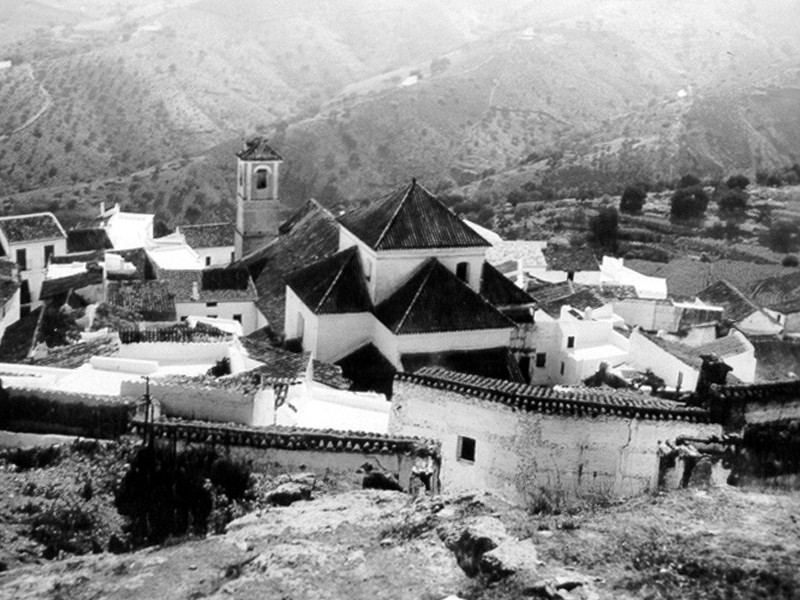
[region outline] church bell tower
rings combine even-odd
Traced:
[[[235,259],[238,260],[274,240],[278,236],[279,218],[279,166],[283,158],[269,146],[265,138],[257,137],[246,142],[243,150],[237,154],[237,207],[235,241]]]

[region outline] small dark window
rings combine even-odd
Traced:
[[[185,315],[183,316],[182,317],[181,315],[180,320],[183,322],[187,320],[187,316]]]
[[[539,368],[542,368],[546,366],[546,353],[537,353],[536,356],[536,361],[535,366]]]
[[[266,169],[261,169],[256,171],[256,189],[267,189],[267,183],[268,175]]]
[[[50,258],[54,255],[55,249],[56,248],[52,245],[46,245],[44,248],[44,261],[45,267],[48,263]]]
[[[462,461],[475,462],[476,440],[468,437],[460,436],[459,435],[458,440],[457,458]]]
[[[234,320],[240,322],[238,323],[242,323],[242,315],[240,314],[234,314],[233,317]]]
[[[461,281],[467,282],[469,274],[469,262],[459,262],[456,267],[456,275]]]
[[[205,264],[206,266],[210,266],[211,264],[211,258],[210,256],[206,256],[205,259]]]
[[[22,305],[31,303],[32,299],[30,291],[29,282],[26,280],[21,282],[20,291],[20,302]]]
[[[575,344],[575,337],[573,336],[569,336],[567,339],[567,348],[574,348]]]
[[[565,364],[566,363],[562,362],[560,368],[560,374],[563,375],[564,375],[565,369]]]
[[[531,360],[530,356],[524,355],[519,358],[518,364],[521,372],[526,383],[530,383],[530,366]]]
[[[23,271],[27,269],[27,264],[26,249],[18,249],[16,252],[16,260],[19,270]]]
[[[569,271],[567,274],[567,280],[570,281],[574,281],[574,275],[575,275],[573,271]]]
[[[208,314],[207,317],[210,318],[216,318],[219,316],[215,314]]]
[[[218,303],[216,302],[206,302],[206,307],[216,307]]]
[[[231,254],[231,262],[234,262],[236,260],[236,256],[235,251],[232,251]]]

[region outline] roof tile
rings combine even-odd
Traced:
[[[191,225],[183,225],[179,227],[179,231],[185,238],[187,244],[194,249],[233,246],[234,244],[235,227],[233,223],[227,222],[220,222],[216,223],[211,223]]]
[[[65,238],[66,234],[55,216],[49,212],[24,215],[0,217],[0,229],[10,243],[17,243],[42,240]]]
[[[361,265],[357,248],[353,246],[340,252],[295,272],[286,278],[286,283],[315,314],[333,314],[371,312],[373,308]]]

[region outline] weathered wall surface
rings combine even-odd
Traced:
[[[780,400],[753,402],[755,401],[748,402],[744,404],[744,418],[747,423],[764,423],[788,419],[800,419],[800,398],[790,400]]]
[[[658,472],[658,442],[684,435],[696,436],[720,434],[720,426],[683,421],[635,419],[609,415],[577,416],[517,411],[498,403],[472,398],[446,390],[396,380],[389,431],[391,435],[420,436],[438,440],[442,443],[441,481],[443,490],[481,489],[494,491],[514,501],[524,503],[543,489],[569,495],[585,492],[608,492],[627,495],[655,488]],[[475,461],[471,462],[458,458],[458,436],[465,436],[475,440]]]

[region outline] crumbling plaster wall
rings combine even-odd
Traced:
[[[619,416],[576,416],[517,411],[498,403],[467,397],[457,393],[396,380],[389,426],[390,435],[420,436],[438,440],[442,443],[441,481],[443,490],[490,490],[516,502],[525,503],[543,490],[567,495],[594,492],[622,495],[639,493],[656,487],[658,473],[658,442],[682,435],[695,436],[721,434],[720,426],[682,421],[633,419]],[[475,461],[471,462],[458,458],[458,436],[475,439]]]

